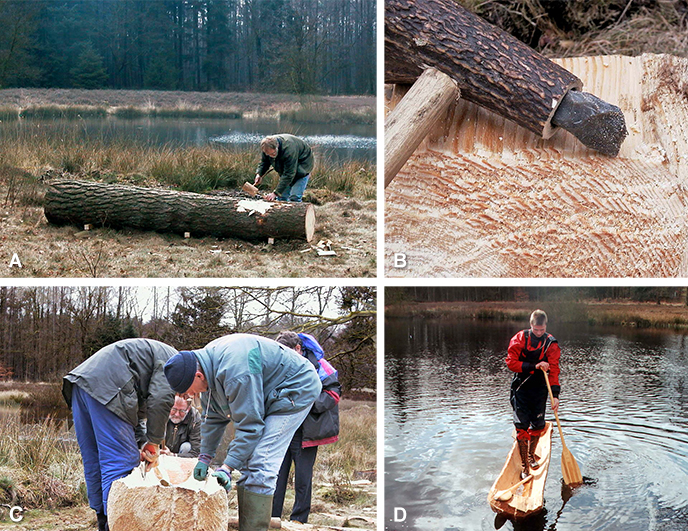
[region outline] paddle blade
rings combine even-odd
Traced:
[[[574,457],[568,449],[565,446],[562,451],[562,458],[561,465],[564,482],[568,485],[577,485],[583,483],[582,475],[578,465]]]

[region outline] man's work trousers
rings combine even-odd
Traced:
[[[276,197],[278,201],[302,202],[302,198],[310,178],[310,174],[299,179],[290,186],[285,189],[281,196]]]
[[[296,433],[290,444],[279,472],[276,489],[273,500],[272,517],[281,517],[292,461],[295,468],[294,478],[295,499],[290,519],[303,523],[307,523],[311,507],[312,481],[313,468],[317,455],[317,446],[302,448],[302,431],[300,428]]]
[[[111,485],[116,480],[126,476],[140,463],[140,453],[135,439],[134,428],[110,411],[103,405],[91,397],[77,385],[73,385],[72,408],[75,430],[82,457],[88,497],[90,507],[98,513],[107,514],[107,500]]]
[[[269,415],[265,418],[263,431],[261,437],[248,460],[240,469],[241,476],[237,482],[237,486],[242,486],[247,490],[257,494],[272,496],[275,491],[278,473],[288,447],[296,431],[304,421],[310,410],[310,406],[301,411],[291,414]]]

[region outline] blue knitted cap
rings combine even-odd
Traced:
[[[169,359],[164,367],[164,373],[170,385],[175,392],[181,394],[186,393],[193,383],[197,367],[197,362],[195,354],[190,351],[181,351]]]

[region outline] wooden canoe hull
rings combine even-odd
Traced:
[[[518,489],[511,499],[507,501],[499,501],[494,499],[495,493],[507,489],[520,481],[521,463],[517,442],[515,440],[506,461],[499,475],[495,481],[488,495],[488,501],[493,511],[517,519],[522,519],[540,512],[544,506],[544,491],[551,455],[552,433],[552,422],[546,422],[546,430],[540,438],[535,453],[539,458],[540,466],[537,470],[531,471],[533,479]]]

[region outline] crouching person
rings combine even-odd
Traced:
[[[161,451],[162,454],[186,458],[193,458],[198,456],[200,452],[200,433],[201,417],[197,410],[191,406],[190,401],[180,396],[176,396],[175,401],[170,413],[165,435],[165,445]]]
[[[201,428],[201,454],[193,475],[199,482],[207,478],[208,468],[230,420],[234,422],[235,436],[229,447],[223,463],[213,474],[228,491],[231,486],[231,470],[237,470],[241,473],[237,483],[239,531],[264,531],[268,529],[278,472],[288,446],[296,430],[304,421],[321,390],[320,380],[312,364],[293,350],[272,340],[249,334],[233,334],[218,339],[198,350],[181,352],[170,359],[165,366],[165,373],[171,386],[177,393],[192,396],[202,393],[203,417]]]
[[[126,476],[143,460],[156,465],[169,413],[174,401],[174,392],[164,376],[164,364],[178,352],[164,343],[147,339],[126,339],[104,347],[66,375],[63,380],[62,393],[72,411],[75,430],[82,457],[89,505],[97,514],[99,531],[108,530],[107,517],[107,500],[111,485],[116,480]],[[142,417],[147,417],[147,441],[140,452],[135,437],[135,428]]]

